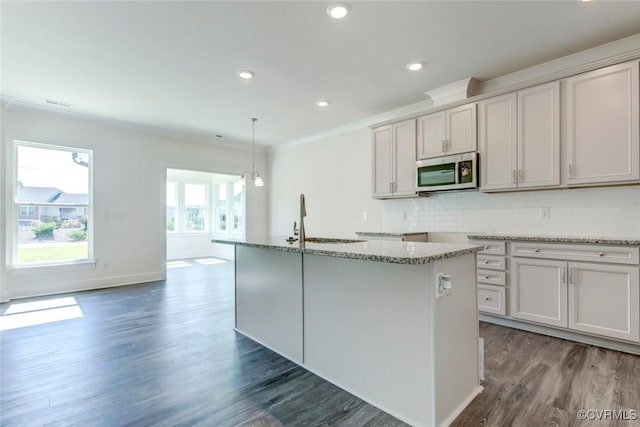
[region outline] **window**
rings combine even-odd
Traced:
[[[174,240],[186,233],[195,234],[208,231],[217,234],[244,234],[245,188],[239,176],[173,169],[167,169],[166,200],[167,233],[174,234]]]
[[[185,184],[185,206],[186,216],[185,231],[202,231],[206,230],[207,223],[206,219],[207,213],[207,184]]]
[[[13,253],[13,264],[48,264],[90,259],[91,253],[90,213],[91,209],[91,163],[92,154],[89,150],[30,143],[18,142],[16,146],[16,158],[14,211],[17,216],[15,223],[15,235]]]
[[[176,232],[177,201],[177,184],[174,182],[167,182],[166,192],[167,200],[167,232]]]
[[[237,179],[233,179],[216,185],[215,198],[215,229],[217,233],[221,233],[242,234],[244,230],[244,194],[245,186]]]

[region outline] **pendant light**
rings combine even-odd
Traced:
[[[257,187],[264,187],[264,182],[262,178],[259,173],[260,172],[255,171],[255,163],[254,159],[255,153],[255,122],[259,119],[255,118],[251,118],[252,122],[252,166],[251,171],[244,171],[241,176],[243,180],[247,180],[246,179],[248,175],[250,178],[252,183]]]

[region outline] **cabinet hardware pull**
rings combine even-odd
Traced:
[[[516,169],[512,170],[512,184],[516,184],[516,170],[514,170]]]
[[[575,268],[571,268],[570,270],[569,268],[569,284],[574,284],[575,282]]]
[[[598,255],[602,257],[603,256],[606,254],[603,252],[599,252]]]
[[[523,182],[523,171],[524,170],[520,169],[518,171],[518,182],[521,183]]]
[[[487,260],[483,260],[482,262],[483,264],[487,264],[490,262]]]
[[[573,168],[572,164],[569,164],[569,178],[573,178]]]
[[[567,267],[562,267],[562,283],[566,283],[567,281]]]
[[[484,246],[484,250],[488,250],[490,247],[486,245]]]
[[[538,253],[540,251],[539,248],[535,248],[534,247],[533,252]]]
[[[485,297],[485,301],[490,301],[493,300],[489,297]]]
[[[443,140],[441,144],[441,151],[443,152],[447,151],[445,149],[445,141]]]
[[[485,279],[489,279],[490,276],[486,275],[482,277]]]

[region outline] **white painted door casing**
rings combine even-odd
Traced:
[[[640,180],[639,102],[640,98],[638,64],[638,60],[611,66],[575,76],[566,79],[566,139],[567,145],[566,180],[569,185],[582,185],[603,183],[636,182]]]

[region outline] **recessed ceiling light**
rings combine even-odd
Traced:
[[[424,62],[419,61],[417,62],[411,62],[406,65],[406,68],[411,71],[416,71],[421,70],[424,66],[425,65]]]
[[[320,100],[319,102],[318,100],[316,104],[320,107],[326,107],[328,106],[330,102],[326,100]]]
[[[327,9],[327,14],[331,17],[335,19],[341,19],[345,17],[349,13],[350,9],[349,5],[345,3],[332,3]]]
[[[237,74],[240,78],[245,79],[249,79],[253,78],[255,74],[253,71],[247,70],[239,70]]]

